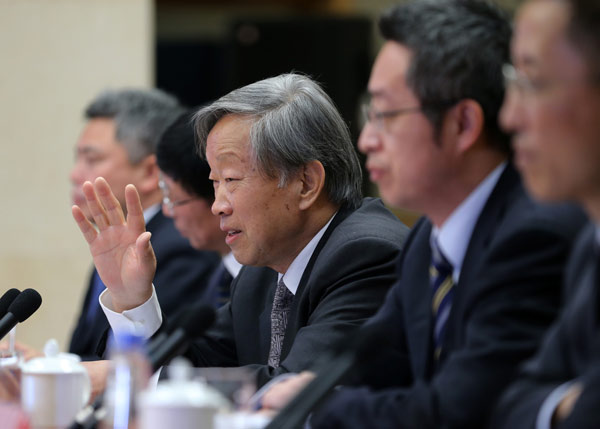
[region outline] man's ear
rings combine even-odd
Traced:
[[[144,158],[138,165],[138,181],[136,186],[141,194],[148,194],[153,192],[158,189],[159,175],[159,168],[158,168],[156,156],[153,154]]]
[[[301,187],[299,209],[305,210],[312,206],[321,194],[323,188],[325,183],[325,171],[323,166],[320,161],[314,160],[305,165],[301,168],[300,177]]]
[[[456,152],[463,153],[470,149],[477,141],[481,139],[484,127],[484,115],[482,107],[477,101],[470,99],[465,99],[460,101],[449,110],[447,118],[452,122],[451,131],[456,142]]]

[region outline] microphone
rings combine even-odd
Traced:
[[[389,341],[386,335],[379,329],[380,325],[375,324],[364,326],[343,340],[334,348],[332,353],[325,354],[316,364],[316,377],[287,404],[264,429],[272,429],[302,428],[306,419],[313,410],[324,401],[332,390],[353,370],[368,363],[381,349],[381,345]]]
[[[147,351],[149,357],[149,361],[153,371],[157,370],[171,359],[185,352],[189,345],[190,341],[202,335],[212,324],[215,318],[215,311],[212,306],[204,304],[192,306],[182,312],[176,319],[178,326],[172,330],[169,334],[162,332],[157,335],[148,346]],[[69,429],[90,429],[95,427],[103,413],[103,395],[101,394],[96,397],[94,402],[81,410],[76,417],[74,422],[69,427]]]
[[[184,353],[192,340],[202,335],[213,323],[215,319],[215,311],[212,306],[201,304],[191,308],[182,315],[179,326],[172,331],[167,337],[154,347],[149,355],[149,361],[153,371],[155,371],[175,357]]]
[[[7,312],[10,305],[21,292],[15,288],[11,288],[3,294],[0,298],[0,317],[4,317]]]
[[[24,321],[32,315],[41,305],[42,299],[39,293],[33,289],[29,288],[20,293],[8,307],[6,314],[0,319],[0,339],[2,339],[16,324]]]
[[[187,305],[184,309],[177,314],[173,320],[173,323],[169,323],[167,327],[157,334],[150,339],[146,345],[145,350],[147,355],[149,356],[155,353],[156,351],[167,338],[177,327],[182,325],[183,319],[187,317],[194,312],[199,310],[192,305]]]

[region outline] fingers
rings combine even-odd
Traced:
[[[87,243],[90,244],[94,241],[98,234],[96,230],[89,220],[85,216],[80,207],[73,205],[72,208],[72,214]]]
[[[112,225],[122,225],[125,220],[122,208],[119,202],[113,193],[110,187],[104,178],[98,177],[93,184],[90,182],[85,182],[82,187],[83,193],[85,197],[90,213],[94,220],[94,222],[100,231],[105,229]]]
[[[90,182],[85,182],[82,186],[82,190],[88,206],[90,213],[93,218],[95,223],[99,230],[103,230],[107,228],[109,224],[104,208],[100,202],[99,198],[95,190],[94,185]],[[95,180],[97,184],[99,179],[99,178]]]
[[[9,401],[14,401],[20,399],[20,379],[19,375],[13,372],[13,370],[2,368],[0,368],[0,400]]]
[[[299,374],[275,384],[265,393],[262,399],[262,404],[263,408],[268,409],[280,410],[285,406],[302,390],[316,377],[315,373],[308,371],[304,371]]]
[[[100,177],[95,180],[95,190],[105,210],[105,215],[110,225],[119,225],[123,224],[125,220],[122,208],[119,202],[113,193],[110,187],[104,178]]]
[[[109,372],[110,366],[109,361],[105,360],[96,361],[82,362],[81,363],[85,368],[90,378],[91,388],[91,395],[90,402],[92,402],[96,396],[104,390],[106,386],[107,377]]]
[[[127,210],[127,222],[130,227],[135,231],[141,232],[145,231],[145,221],[143,215],[143,211],[140,200],[139,195],[134,185],[128,184],[125,189],[125,199]]]

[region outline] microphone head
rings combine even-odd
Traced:
[[[12,288],[5,292],[0,299],[0,318],[4,316],[8,311],[9,307],[15,299],[21,292],[17,288]]]
[[[19,322],[23,322],[33,314],[40,306],[42,302],[42,299],[39,293],[33,289],[29,288],[19,294],[10,305],[7,311],[13,314]]]
[[[212,306],[205,304],[199,304],[191,307],[184,312],[181,317],[178,329],[182,329],[186,334],[188,338],[193,339],[201,336],[213,323],[215,319],[215,311]]]

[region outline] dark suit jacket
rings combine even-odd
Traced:
[[[512,428],[533,428],[541,406],[550,393],[561,384],[578,379],[583,382],[584,390],[574,409],[569,420],[565,421],[563,427],[580,428],[600,428],[600,413],[598,409],[600,392],[600,324],[598,278],[598,251],[595,242],[595,227],[591,225],[582,232],[569,263],[565,287],[567,304],[560,318],[548,333],[541,348],[534,358],[525,365],[517,380],[503,395],[493,419],[493,427]]]
[[[175,315],[184,302],[192,302],[201,298],[211,273],[220,262],[220,256],[214,252],[197,251],[192,248],[187,240],[178,233],[171,218],[165,217],[160,211],[146,224],[146,229],[152,233],[151,241],[157,260],[157,265],[154,283],[158,299],[162,310],[168,315]],[[92,282],[90,277],[87,293],[84,300],[79,318],[72,335],[69,351],[80,355],[87,360],[98,359],[97,348],[99,342],[109,327],[106,317],[100,307],[96,312],[93,322],[88,324],[86,320],[86,315],[90,304],[97,305],[97,301],[91,304]]]
[[[583,213],[573,207],[543,207],[536,204],[526,195],[516,171],[509,165],[500,178],[478,219],[467,248],[453,302],[439,363],[433,364],[431,300],[429,281],[431,223],[426,219],[419,220],[408,239],[398,266],[399,280],[393,287],[380,311],[367,325],[371,329],[376,328],[387,341],[368,366],[363,366],[363,382],[372,382],[378,390],[356,389],[343,389],[314,417],[314,427],[362,428],[371,426],[385,428],[455,428],[482,427],[498,395],[514,375],[519,362],[534,352],[546,327],[551,323],[558,309],[562,273],[572,238],[584,221]]]
[[[298,372],[308,368],[325,350],[355,329],[377,311],[388,289],[395,280],[395,261],[409,230],[378,199],[365,199],[357,210],[340,209],[318,244],[304,273],[293,301],[282,347],[280,368],[272,368],[267,365],[270,343],[270,315],[278,274],[269,268],[244,267],[233,282],[231,302],[219,309],[216,324],[204,338],[194,344],[188,355],[196,366],[252,366],[256,371],[259,386],[278,374],[290,371]]]

